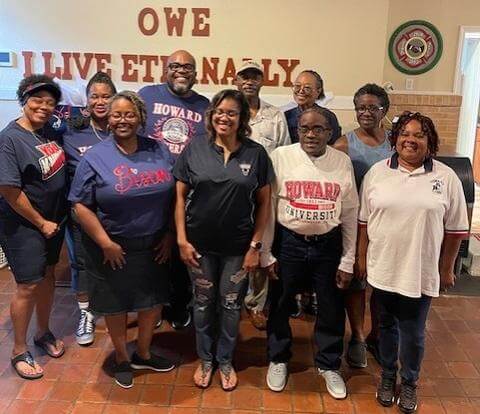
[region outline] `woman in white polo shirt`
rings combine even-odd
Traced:
[[[438,152],[439,138],[431,119],[418,113],[404,112],[394,125],[391,137],[395,152],[390,159],[380,161],[371,168],[365,177],[362,185],[358,253],[358,270],[374,289],[378,304],[380,334],[379,351],[383,375],[376,394],[377,401],[385,407],[394,403],[398,358],[401,364],[400,374],[401,385],[397,404],[402,412],[411,413],[417,409],[416,387],[424,351],[425,325],[432,297],[438,297],[439,289],[453,286],[455,277],[453,271],[461,240],[468,235],[468,221],[465,199],[460,181],[453,170],[444,164],[431,158]]]

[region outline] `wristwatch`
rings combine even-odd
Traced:
[[[263,242],[259,241],[252,240],[250,243],[250,247],[255,250],[260,250],[262,247],[262,243]]]

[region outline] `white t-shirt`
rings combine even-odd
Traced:
[[[359,225],[366,225],[369,241],[367,253],[367,280],[375,288],[415,298],[424,295],[435,297],[439,295],[440,276],[438,266],[442,242],[445,234],[452,233],[461,236],[468,235],[468,219],[465,198],[460,180],[451,168],[436,160],[427,161],[423,166],[411,172],[399,166],[396,154],[392,158],[376,163],[365,176],[361,189],[361,206],[359,216]]]
[[[327,145],[326,153],[316,158],[310,157],[301,149],[300,142],[292,145],[277,148],[271,154],[272,161],[276,178],[272,186],[272,203],[275,211],[267,228],[264,239],[265,251],[270,252],[275,218],[283,226],[301,235],[318,235],[327,233],[336,227],[342,225],[343,252],[339,269],[348,272],[352,273],[355,255],[357,227],[358,199],[351,161],[347,155]],[[262,266],[266,265],[267,260],[262,260]]]

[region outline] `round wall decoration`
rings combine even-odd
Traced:
[[[399,71],[407,74],[414,75],[424,73],[433,68],[441,57],[443,46],[442,38],[438,30],[431,23],[420,20],[413,20],[405,23],[397,28],[390,38],[389,45],[389,56],[392,63]]]

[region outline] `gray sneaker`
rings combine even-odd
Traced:
[[[76,332],[76,341],[79,345],[86,346],[90,345],[94,342],[95,326],[95,319],[94,315],[90,312],[82,309],[80,313],[79,323]]]
[[[346,398],[347,394],[346,386],[344,381],[338,370],[323,370],[318,367],[318,373],[324,378],[328,392],[333,398],[338,399],[342,399]]]
[[[347,354],[347,362],[351,368],[363,368],[367,367],[367,346],[365,342],[362,342],[355,339],[352,339],[349,343]]]
[[[285,387],[287,382],[288,372],[286,363],[281,363],[270,362],[267,374],[267,379],[266,377],[268,387],[273,391],[278,392],[282,391]]]

